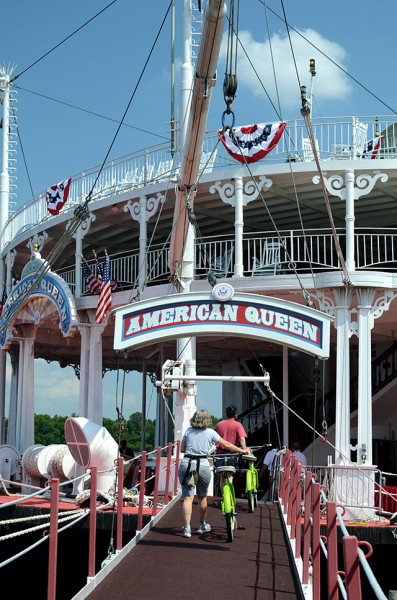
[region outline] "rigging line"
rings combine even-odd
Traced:
[[[165,191],[165,198],[163,202],[161,202],[161,206],[154,226],[153,231],[145,252],[146,259],[150,250],[151,245],[159,223],[164,206],[167,201],[168,194],[170,181],[168,181],[166,190]],[[160,260],[163,252],[167,244],[170,237],[170,233],[169,235],[163,244],[160,250],[156,260],[152,266],[151,271],[147,275],[143,287],[139,290],[139,294],[142,293],[146,286],[145,284],[153,271]],[[144,261],[139,265],[138,273],[135,279],[128,303],[132,302],[135,297],[132,296],[136,289],[139,281],[139,275],[144,267]],[[171,163],[174,164],[174,158]],[[172,170],[173,166],[172,165],[171,170]]]
[[[68,107],[115,123],[121,123],[116,119],[114,119],[87,109],[82,108],[72,104],[34,91],[20,86],[15,84],[14,88],[40,97]],[[134,126],[124,122],[123,126],[133,129],[140,132],[149,134],[162,139],[169,141],[168,137]]]
[[[297,80],[301,90],[302,104],[301,113],[306,125],[310,140],[311,145],[317,168],[325,202],[333,234],[334,242],[339,261],[339,265],[343,276],[343,283],[346,285],[350,285],[351,283],[338,237],[333,219],[331,208],[320,163],[315,141],[313,130],[311,125],[310,114],[311,110],[310,103],[306,98],[305,87],[300,84],[300,80],[289,30],[289,26],[285,14],[283,0],[281,0],[285,19],[284,20],[286,25],[292,54],[294,62]]]
[[[88,195],[86,202],[88,201],[95,187],[113,146],[132,102],[145,72],[154,50],[163,28],[169,12],[173,3],[173,0],[171,0],[164,16],[161,24],[150,50],[140,74],[131,96],[118,127],[100,168],[92,185],[91,190]]]
[[[295,55],[292,44],[292,42],[289,29],[289,25],[287,21],[285,11],[284,4],[283,0],[281,0],[281,4],[284,16],[284,21],[286,26],[288,39],[289,40],[291,52],[295,68],[295,70],[299,86],[300,89],[301,87],[300,80]]]
[[[323,174],[320,163],[310,119],[310,107],[307,105],[301,109],[301,113],[305,121],[311,144],[318,172],[322,190],[329,218],[334,240],[335,246],[339,261],[340,269],[343,276],[343,283],[346,285],[351,285],[351,281],[347,269],[334,222],[331,208]]]
[[[313,426],[312,449],[312,461],[311,465],[313,470],[315,463],[314,464],[315,449],[315,429],[317,417],[317,405],[318,383],[318,358],[315,358],[314,381],[314,395],[313,418]]]
[[[321,54],[333,64],[358,85],[392,112],[392,113],[397,114],[397,111],[390,106],[359,81],[341,66],[320,49],[300,32],[295,28],[291,25],[283,18],[272,9],[269,6],[268,8],[274,15],[288,26],[292,30],[308,43],[316,50]],[[257,0],[264,5],[264,0]]]
[[[272,225],[276,233],[280,243],[288,258],[289,259],[291,258],[287,249],[285,245],[285,242],[280,233],[275,222],[268,206],[262,193],[253,174],[249,164],[247,163],[246,158],[242,152],[241,148],[239,145],[240,152],[243,159],[245,165],[256,188],[257,192],[260,197],[265,208]],[[312,304],[309,293],[304,287],[294,264],[293,261],[289,260],[300,287],[302,294],[308,305]]]
[[[277,396],[271,389],[269,384],[265,384],[265,386],[269,392],[269,394],[275,398],[293,414],[305,425],[310,429],[320,438],[329,446],[335,451],[335,459],[337,454],[346,462],[358,469],[361,473],[361,475],[368,479],[371,484],[374,484],[373,477],[370,473],[367,473],[366,470],[359,465],[355,463],[346,455],[334,445],[326,438],[315,429],[304,419],[286,403]],[[381,485],[375,482],[379,489],[383,489]],[[385,489],[384,494],[390,495]]]
[[[25,301],[40,282],[51,269],[51,266],[61,253],[68,243],[69,244],[81,223],[88,214],[87,208],[81,205],[75,209],[74,216],[68,224],[66,229],[43,264],[43,266],[32,272],[32,280],[29,288],[17,298],[6,315],[1,321],[0,332],[0,336],[7,329]]]
[[[343,276],[343,283],[347,285],[351,284],[348,272],[346,267],[344,258],[335,227],[328,195],[325,184],[324,177],[322,172],[310,118],[311,107],[309,102],[306,98],[305,87],[300,85],[300,80],[291,39],[289,32],[289,27],[284,12],[285,22],[287,29],[292,54],[294,62],[297,80],[301,90],[302,104],[301,113],[306,125],[309,136],[312,149],[315,160],[323,194],[333,234],[334,242],[339,261],[339,265]],[[281,2],[284,11],[284,7],[283,0]]]
[[[277,79],[274,60],[273,49],[271,39],[269,25],[267,7],[267,1],[265,0],[265,16],[267,32],[268,37],[269,41],[269,46],[271,58],[273,74],[276,92],[279,111],[281,121],[283,120],[282,115],[280,99]]]
[[[60,42],[34,62],[28,67],[24,69],[21,73],[17,74],[13,79],[11,79],[10,83],[14,81],[33,67],[46,57],[81,30],[92,21],[101,14],[114,4],[118,0],[114,0],[111,2],[92,17],[77,29],[70,34]]]
[[[11,106],[16,125],[18,139],[21,150],[27,176],[32,196],[33,199],[34,195],[30,174],[29,171],[27,164],[26,157],[20,134],[20,131],[18,121],[16,117],[15,111],[13,106]]]
[[[306,256],[309,261],[310,269],[313,280],[316,293],[318,307],[320,304],[318,294],[318,290],[315,281],[313,267],[310,254],[308,248],[307,238],[303,224],[302,214],[300,209],[299,198],[297,191],[295,179],[291,161],[288,161],[293,186],[297,209],[302,231],[304,238],[304,244]],[[278,87],[274,59],[273,50],[270,33],[267,6],[267,1],[265,0],[265,13],[269,45],[272,62],[273,74],[275,85],[279,108],[280,120],[283,121],[281,106]],[[296,268],[295,273],[296,275]]]
[[[134,97],[159,37],[165,22],[173,0],[171,0],[160,27],[144,65],[128,104],[114,136],[111,144],[91,187],[91,189],[84,202],[75,209],[73,218],[69,223],[65,231],[55,245],[53,249],[47,257],[46,262],[43,267],[32,274],[32,284],[31,288],[21,295],[9,312],[8,312],[0,329],[0,334],[8,327],[19,308],[30,294],[32,289],[36,287],[49,271],[51,266],[67,244],[71,241],[78,228],[82,222],[88,215],[88,205],[92,198],[92,194],[101,174],[111,150],[114,144],[128,110]]]

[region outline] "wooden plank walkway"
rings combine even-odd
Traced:
[[[151,530],[88,596],[89,600],[129,599],[150,600],[161,598],[200,600],[220,597],[230,600],[290,600],[302,597],[299,586],[294,579],[294,569],[286,543],[277,505],[260,503],[253,514],[249,513],[245,501],[238,502],[238,526],[232,543],[227,543],[224,519],[220,509],[213,506],[210,497],[207,520],[212,525],[212,531],[201,536],[194,532],[197,521],[197,503],[193,505],[192,534],[191,539],[182,537],[182,515],[181,502],[177,502]]]

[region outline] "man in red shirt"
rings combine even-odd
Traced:
[[[243,426],[237,420],[238,411],[236,406],[230,404],[225,411],[226,415],[225,419],[217,423],[215,430],[222,438],[242,448],[246,448],[246,441],[247,435]],[[225,451],[222,447],[217,447],[217,453],[225,453]]]

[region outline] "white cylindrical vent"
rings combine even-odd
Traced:
[[[97,467],[100,472],[108,469],[112,469],[118,456],[118,445],[114,439],[105,428],[82,417],[69,417],[65,423],[65,438],[69,449],[74,460],[80,465],[87,468],[93,466]],[[115,471],[103,474],[98,474],[98,489],[107,492],[113,486],[115,477]]]

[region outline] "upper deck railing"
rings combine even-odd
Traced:
[[[367,117],[355,117],[347,116],[323,119],[312,119],[314,135],[318,143],[320,160],[342,160],[354,158],[365,158],[362,145],[357,143],[358,124],[363,123],[367,126],[366,138],[368,142],[382,135],[381,146],[374,159],[397,158],[397,124],[394,116]],[[167,180],[177,176],[179,168],[179,157],[171,158],[169,143],[163,143],[107,162],[100,174],[93,190],[92,201],[94,206],[96,200],[116,196],[126,191]],[[51,226],[51,222],[55,217],[48,213],[45,190],[24,204],[11,215],[2,233],[0,243],[1,248],[24,232],[28,231],[39,224]],[[285,131],[277,146],[264,160],[266,164],[289,162],[309,162],[314,159],[304,142],[307,137],[306,127],[302,119],[289,121]],[[224,150],[216,132],[209,132],[204,142],[200,173],[218,170],[237,165],[236,161]],[[69,208],[79,204],[84,200],[92,189],[100,168],[96,166],[73,176],[67,204]]]

